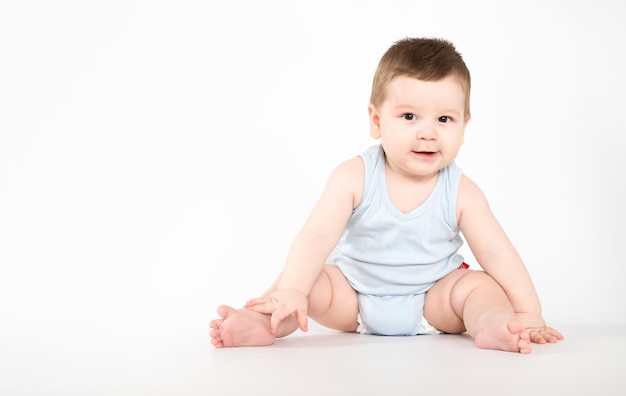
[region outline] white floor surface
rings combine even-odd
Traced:
[[[448,335],[405,337],[384,337],[337,333],[312,324],[309,333],[298,333],[278,341],[272,347],[213,349],[206,334],[181,335],[147,334],[129,336],[121,332],[104,341],[96,339],[57,338],[53,344],[32,338],[31,345],[13,346],[0,355],[0,395],[253,395],[498,395],[626,395],[626,373],[623,366],[626,353],[626,326],[557,325],[566,334],[566,340],[553,345],[534,345],[533,354],[527,355],[477,349],[469,336]]]

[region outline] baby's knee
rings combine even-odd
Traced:
[[[501,287],[495,280],[495,279],[485,272],[480,270],[463,270],[465,272],[461,278],[456,281],[455,289],[465,291],[466,294],[468,290],[472,290],[478,287],[486,286],[493,287]]]
[[[309,307],[308,311],[310,316],[314,318],[322,316],[325,316],[331,307],[334,293],[336,287],[334,278],[337,276],[334,272],[335,268],[331,268],[335,266],[326,265],[319,274],[309,294]]]
[[[358,307],[357,295],[341,272],[336,266],[330,265],[326,265],[320,273],[309,295],[309,304],[308,313],[310,317],[320,324],[327,327],[342,331],[354,331],[358,325],[357,321]]]

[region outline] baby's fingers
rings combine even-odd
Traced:
[[[279,324],[289,315],[285,308],[280,308],[274,310],[271,315],[270,322],[270,332],[275,335],[277,332]]]
[[[298,322],[298,324],[301,330],[305,332],[308,331],[308,322],[307,311],[304,309],[300,309],[296,311],[296,318]]]
[[[276,302],[270,298],[260,297],[262,298],[257,298],[250,300],[245,304],[245,308],[253,310],[260,313],[269,314],[273,313],[276,309]]]
[[[555,343],[559,340],[565,339],[562,334],[556,330],[549,327],[538,329],[530,329],[529,333],[531,341],[540,344],[551,343]]]
[[[558,340],[563,340],[564,338],[564,336],[559,331],[555,329],[550,327],[546,327],[545,331],[555,340],[551,341],[548,342],[555,342]]]
[[[257,297],[259,298],[254,298],[246,302],[245,307],[250,307],[255,305],[267,303],[272,301],[271,298],[267,297]]]

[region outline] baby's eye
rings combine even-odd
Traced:
[[[410,121],[415,120],[415,115],[411,113],[405,113],[404,115],[403,113],[403,118],[406,120]]]
[[[447,116],[443,116],[439,117],[438,121],[443,123],[447,123],[452,121],[451,117]]]

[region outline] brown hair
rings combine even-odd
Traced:
[[[465,116],[468,120],[470,116],[469,100],[471,84],[470,73],[460,54],[451,42],[443,39],[433,38],[404,38],[394,43],[381,58],[374,76],[370,100],[371,104],[378,106],[385,100],[387,84],[396,77],[401,76],[416,78],[423,81],[438,81],[452,75],[459,81],[465,92]]]

